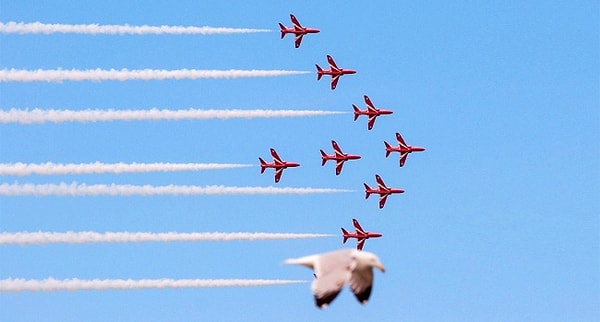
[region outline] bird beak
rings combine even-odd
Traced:
[[[385,267],[383,265],[379,264],[375,266],[383,273],[385,272]]]

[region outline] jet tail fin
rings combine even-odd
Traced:
[[[320,80],[323,74],[323,69],[317,64],[315,64],[317,71],[317,80]]]
[[[259,156],[259,160],[261,164],[261,172],[260,172],[261,174],[264,173],[264,172],[266,168],[265,165],[266,167],[266,162],[261,158]]]
[[[365,183],[364,182],[365,192],[365,199],[368,199],[371,193],[371,192],[368,191],[373,190]]]
[[[352,107],[353,105],[354,115],[354,121],[356,121],[360,115],[360,112],[357,106],[353,104]]]
[[[281,32],[281,38],[282,40],[285,36],[287,34],[283,31],[287,28],[281,23],[279,23],[279,25]]]
[[[346,230],[342,227],[341,229],[343,234],[343,243],[347,243],[346,242],[348,238],[348,231]]]
[[[328,159],[326,159],[327,154],[321,149],[320,151],[322,156],[322,165],[323,167],[326,163]]]
[[[384,142],[386,149],[386,153],[385,157],[388,157],[389,156],[391,151],[389,150],[392,148],[388,142],[384,141]]]

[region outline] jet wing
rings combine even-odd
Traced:
[[[295,48],[299,48],[300,45],[303,37],[305,35],[303,34],[297,34],[295,38]]]
[[[342,151],[336,142],[332,140],[332,146],[336,155],[338,156],[342,156],[344,155]]]
[[[367,109],[372,112],[376,112],[376,109],[372,103],[370,99],[367,95],[364,95],[364,98]]]
[[[355,228],[357,233],[364,234],[366,234],[363,229],[360,225],[358,221],[355,219],[353,219],[353,224]]]
[[[331,89],[334,90],[335,90],[336,87],[340,77],[339,73],[338,75],[336,75],[332,76],[331,85]]]
[[[400,134],[401,133],[396,133],[396,137],[399,145],[400,145],[404,148],[408,148],[408,146],[405,142]]]
[[[399,163],[400,161],[400,167],[403,167],[406,161],[408,154],[407,152],[402,152],[404,153],[401,153],[400,159]]]
[[[333,59],[330,55],[327,55],[328,64],[332,70],[340,71],[339,67],[336,64]]]
[[[363,249],[366,239],[364,238],[358,238],[357,241],[357,250],[359,250],[359,251]]]
[[[279,156],[278,155],[276,151],[272,148],[271,147],[270,151],[275,163],[279,164],[283,163],[283,162]]]
[[[387,194],[383,194],[381,195],[380,196],[379,203],[379,207],[380,209],[383,208],[386,202],[388,196]]]
[[[275,183],[278,183],[279,182],[284,169],[285,168],[276,168],[275,171]]]
[[[294,27],[297,31],[303,30],[303,28],[299,22],[293,14],[290,14],[291,21]]]
[[[341,173],[345,160],[336,160],[336,175],[339,175]]]
[[[377,115],[375,114],[369,114],[368,119],[368,130],[371,130],[373,128]]]
[[[376,181],[380,189],[385,190],[389,189],[388,188],[385,184],[381,177],[380,176],[376,174],[375,177],[376,175]]]

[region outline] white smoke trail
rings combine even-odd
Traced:
[[[102,279],[84,280],[75,278],[62,280],[51,278],[40,280],[12,278],[0,280],[0,292],[22,292],[27,291],[34,292],[43,291],[47,292],[56,291],[102,290],[110,290],[158,289],[173,288],[210,288],[233,287],[250,287],[267,286],[284,285],[305,283],[308,281],[300,280],[284,280],[252,279],[143,279],[139,280],[125,279]]]
[[[111,185],[99,184],[91,185],[74,183],[68,184],[63,182],[59,184],[20,184],[16,183],[12,184],[4,183],[0,184],[0,195],[9,196],[125,196],[132,196],[137,195],[141,196],[168,195],[190,196],[195,195],[265,195],[298,194],[302,195],[309,194],[337,193],[342,192],[353,192],[350,190],[323,188],[296,188],[286,187],[280,188],[271,186],[265,187],[242,187],[214,185],[201,187],[202,186],[178,185],[155,186],[149,185],[127,185],[109,184]]]
[[[201,27],[193,26],[170,26],[166,25],[156,26],[140,25],[142,26],[122,25],[77,24],[49,24],[38,22],[31,23],[17,22],[0,23],[0,33],[9,34],[52,34],[56,33],[69,34],[85,34],[96,35],[100,34],[117,35],[145,35],[149,34],[202,35],[229,34],[242,34],[253,33],[270,32],[273,30],[267,29],[236,28],[214,27],[205,26]]]
[[[209,163],[118,163],[108,164],[99,162],[91,163],[69,164],[60,164],[51,162],[36,164],[19,163],[0,163],[0,175],[25,176],[34,174],[41,175],[91,174],[97,174],[112,173],[116,174],[129,173],[164,172],[189,171],[217,170],[250,167],[253,165],[247,164],[231,164]]]
[[[234,109],[224,110],[210,109],[206,110],[196,109],[179,110],[157,109],[155,108],[147,110],[116,110],[112,109],[104,110],[97,109],[75,110],[59,110],[53,109],[45,110],[36,108],[32,110],[22,110],[13,108],[7,111],[0,110],[0,123],[13,123],[28,124],[52,122],[52,123],[73,122],[107,122],[111,121],[178,120],[234,119],[235,118],[275,118],[319,116],[341,114],[346,114],[344,112],[311,110],[276,110],[258,109],[248,110]]]
[[[95,243],[131,243],[154,242],[189,242],[212,241],[248,241],[271,240],[287,240],[320,238],[334,236],[327,234],[293,233],[247,233],[243,232],[229,233],[214,232],[210,233],[181,233],[173,232],[161,233],[139,232],[108,232],[102,233],[89,231],[81,232],[20,232],[12,233],[4,232],[0,233],[0,245],[18,244],[22,245],[33,244],[41,244],[64,243],[74,244]]]
[[[163,80],[172,79],[176,80],[187,79],[228,79],[258,77],[273,77],[306,74],[311,72],[305,71],[281,70],[200,70],[196,69],[162,70],[150,69],[134,70],[122,69],[118,70],[114,69],[105,70],[101,69],[75,70],[77,69],[67,70],[59,69],[49,70],[39,69],[35,70],[3,69],[0,72],[0,82],[52,82],[75,81],[117,81],[140,80]]]

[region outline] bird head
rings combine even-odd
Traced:
[[[354,255],[354,257],[356,261],[357,266],[363,266],[374,267],[378,268],[381,272],[385,272],[385,268],[376,255],[372,253],[364,251],[356,251]]]

